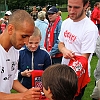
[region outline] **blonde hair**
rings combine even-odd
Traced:
[[[34,28],[34,32],[33,32],[32,36],[36,37],[39,36],[41,40],[41,33],[38,27],[35,26]]]
[[[42,11],[38,12],[38,19],[39,19],[43,21],[44,21],[44,20],[46,17],[46,12],[45,11]]]
[[[43,10],[41,11],[45,11],[46,12],[47,11],[45,7],[41,9]]]
[[[58,11],[58,15],[61,16],[62,12],[60,11]]]

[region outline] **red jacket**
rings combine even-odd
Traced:
[[[99,9],[96,7],[95,7],[91,14],[91,20],[96,24],[100,24],[100,9]]]

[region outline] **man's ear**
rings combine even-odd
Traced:
[[[7,30],[10,36],[11,35],[12,35],[14,30],[14,26],[12,24],[8,24],[7,26]]]

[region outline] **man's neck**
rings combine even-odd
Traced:
[[[9,41],[4,35],[3,37],[3,32],[0,36],[0,43],[1,45],[5,50],[7,53],[11,47],[10,43],[9,45]],[[8,40],[8,41],[7,42],[7,40]]]

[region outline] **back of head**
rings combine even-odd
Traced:
[[[29,13],[24,10],[16,10],[16,12],[15,10],[9,18],[8,23],[8,24],[12,24],[16,27],[14,28],[21,28],[22,25],[23,27],[23,23],[27,23],[31,25],[34,25],[34,22],[32,18]]]
[[[38,12],[38,19],[39,19],[43,21],[46,17],[46,12],[45,11],[42,11]]]
[[[94,5],[94,7],[97,7],[98,6],[100,2],[96,2]]]
[[[56,64],[54,65],[52,65],[47,68],[44,72],[42,77],[43,87],[47,90],[48,90],[48,86],[50,88],[52,95],[53,100],[73,100],[74,97],[77,91],[77,80],[78,82],[76,74],[73,69],[66,65]]]

